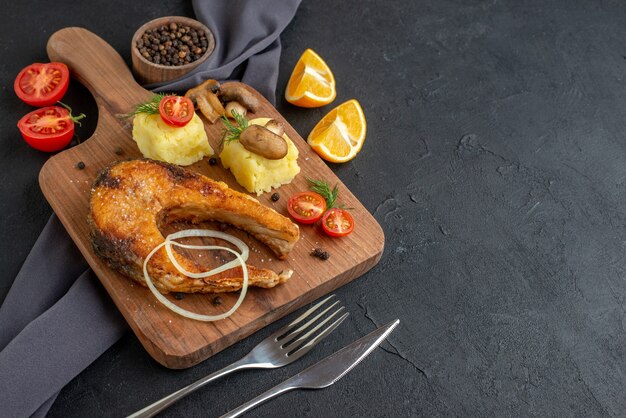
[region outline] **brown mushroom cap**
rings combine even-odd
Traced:
[[[276,134],[264,127],[259,125],[249,125],[239,136],[239,142],[249,151],[269,159],[275,160],[283,158],[287,155],[288,149],[287,143],[283,137]]]
[[[234,85],[229,85],[221,86],[218,95],[223,102],[237,101],[249,110],[255,113],[260,108],[260,103],[256,96],[255,96],[242,85]]]

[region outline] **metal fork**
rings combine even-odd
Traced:
[[[277,368],[290,364],[307,353],[319,342],[336,328],[350,314],[346,312],[308,341],[305,341],[323,327],[332,319],[344,310],[344,306],[339,307],[322,320],[319,319],[341,302],[337,300],[309,319],[311,315],[335,296],[331,295],[306,311],[292,322],[272,334],[257,345],[243,358],[169,395],[129,416],[129,418],[144,417],[151,417],[165,409],[177,401],[212,381],[238,370],[258,368],[262,369]],[[307,323],[302,323],[308,319]]]

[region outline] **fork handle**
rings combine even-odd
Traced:
[[[235,371],[246,368],[250,368],[250,365],[244,362],[244,358],[213,373],[175,392],[140,410],[128,416],[128,418],[144,418],[151,417],[162,411],[174,403],[203,386],[221,377],[229,374]]]
[[[220,418],[232,418],[237,417],[252,409],[262,403],[270,399],[297,388],[299,386],[292,384],[288,378],[288,380],[272,388],[258,396],[236,408],[221,416]]]

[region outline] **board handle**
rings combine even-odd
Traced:
[[[127,113],[138,103],[150,96],[150,92],[138,85],[122,57],[104,40],[88,30],[80,27],[68,27],[55,32],[49,39],[47,45],[47,52],[51,61],[56,61],[65,63],[74,77],[89,89],[100,108],[105,107],[113,114],[118,113]]]

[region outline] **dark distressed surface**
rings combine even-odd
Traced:
[[[413,416],[450,415],[473,416],[624,416],[626,412],[626,211],[626,41],[626,4],[622,1],[391,1],[305,1],[283,36],[279,96],[300,53],[310,46],[326,59],[339,82],[337,104],[354,97],[362,103],[369,123],[365,148],[354,161],[333,168],[382,225],[387,237],[384,259],[372,271],[337,292],[352,314],[332,340],[298,363],[280,370],[234,374],[173,406],[165,416],[218,416],[396,316],[402,323],[385,345],[336,385],[323,391],[290,393],[254,410],[249,416]],[[5,179],[0,184],[0,227],[5,238],[0,244],[0,302],[51,211],[37,185],[37,174],[47,156],[26,147],[14,125],[30,109],[12,95],[12,80],[23,65],[46,59],[45,42],[52,32],[64,26],[83,26],[105,38],[129,61],[129,41],[135,29],[150,18],[171,14],[194,15],[191,6],[183,1],[154,2],[98,1],[94,2],[12,2],[3,8],[0,110],[1,163]],[[275,328],[271,326],[200,365],[185,371],[166,370],[153,361],[130,332],[64,389],[49,416],[122,416],[239,358]],[[296,109],[280,99],[277,107],[304,137],[330,106],[314,110]],[[94,128],[96,109],[86,90],[74,82],[66,102],[91,116],[78,132],[85,139]]]

